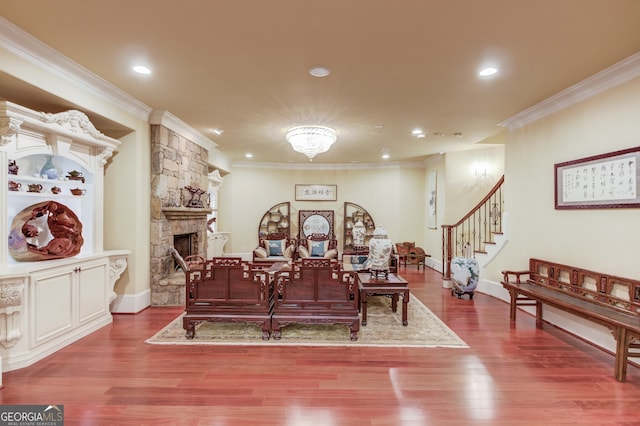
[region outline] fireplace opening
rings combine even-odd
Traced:
[[[197,233],[190,233],[188,234],[184,234],[174,235],[173,240],[173,246],[183,259],[185,259],[193,254],[197,253],[198,236]],[[180,265],[174,261],[174,270],[181,269]]]

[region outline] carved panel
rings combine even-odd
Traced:
[[[335,239],[334,226],[334,210],[299,210],[299,240],[305,239],[312,234],[322,234],[326,235],[327,239]]]

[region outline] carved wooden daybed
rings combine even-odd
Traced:
[[[277,339],[281,339],[281,327],[292,323],[313,324],[317,323],[332,324],[342,323],[349,327],[351,340],[356,340],[359,329],[360,319],[358,313],[358,286],[356,273],[344,271],[340,262],[322,258],[307,258],[295,262],[291,271],[284,271],[276,272],[274,276],[274,306],[271,325],[273,337]]]
[[[218,257],[207,261],[203,264],[199,264],[197,269],[186,272],[186,312],[183,318],[183,327],[186,331],[186,337],[192,339],[195,335],[195,326],[204,321],[231,322],[246,322],[258,324],[262,329],[262,340],[268,340],[271,332],[271,317],[273,305],[273,300],[267,271],[254,269],[252,264],[239,258],[225,257]]]

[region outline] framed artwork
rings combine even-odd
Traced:
[[[437,171],[433,171],[428,175],[427,186],[427,227],[431,229],[437,229],[436,212],[437,190]]]
[[[295,184],[295,201],[337,201],[337,185],[315,184]]]
[[[299,210],[299,232],[298,239],[306,239],[313,234],[320,234],[325,235],[329,240],[334,238],[334,210]]]
[[[638,165],[640,161],[640,146],[628,149],[556,164],[554,168],[555,174],[555,209],[592,209],[615,208],[640,208],[640,169]]]

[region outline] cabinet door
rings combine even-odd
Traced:
[[[73,329],[74,325],[74,305],[73,300],[75,292],[74,287],[76,282],[73,267],[52,269],[32,274],[30,297],[30,331],[32,348],[45,343]]]
[[[79,323],[82,324],[109,313],[109,299],[110,291],[107,291],[108,275],[108,271],[106,259],[102,259],[96,261],[79,264],[76,271],[78,282],[78,295]]]

